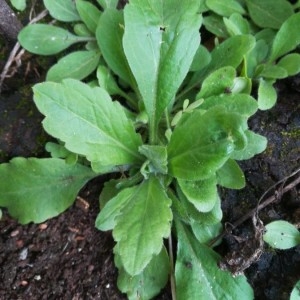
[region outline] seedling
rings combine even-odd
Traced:
[[[117,1],[98,0],[98,5],[82,0],[43,0],[53,18],[72,24],[75,33],[53,25],[37,24],[26,26],[19,35],[20,43],[31,52],[42,55],[56,54],[74,44],[81,43],[83,48],[64,56],[48,71],[47,81],[34,86],[34,102],[44,117],[43,128],[59,142],[45,145],[53,158],[16,158],[0,166],[0,204],[22,223],[41,222],[58,215],[72,205],[77,194],[87,181],[103,174],[121,172],[120,178],[108,180],[100,195],[101,210],[96,220],[98,230],[111,230],[116,243],[114,249],[115,263],[119,270],[118,287],[131,299],[151,299],[164,287],[170,276],[173,297],[179,299],[253,299],[253,292],[244,275],[233,278],[230,273],[220,270],[217,264],[221,257],[206,244],[221,230],[222,210],[217,186],[236,189],[244,188],[245,182],[244,175],[236,161],[250,158],[266,149],[267,139],[248,129],[247,120],[258,110],[271,108],[276,102],[275,80],[295,74],[300,71],[300,55],[296,53],[288,54],[300,44],[300,14],[286,1],[268,1],[268,9],[258,1],[229,1],[225,8],[220,1],[168,0],[133,0],[122,10],[116,10]],[[217,40],[211,52],[200,41],[201,24],[223,40]],[[270,11],[277,13],[276,24],[263,25]],[[173,258],[171,235],[178,246],[174,261]],[[290,8],[284,16],[278,8],[283,3]],[[252,95],[254,86],[258,91],[257,101]]]

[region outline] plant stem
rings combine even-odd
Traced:
[[[169,250],[170,268],[170,280],[171,288],[172,300],[176,300],[176,287],[174,273],[175,275],[174,264],[174,258],[173,251],[172,238],[171,233],[168,239],[169,246]]]

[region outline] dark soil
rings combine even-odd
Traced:
[[[104,233],[94,229],[94,222],[99,210],[98,197],[105,178],[98,178],[87,185],[80,194],[81,198],[76,200],[75,204],[63,214],[42,224],[20,225],[5,213],[0,223],[0,300],[9,300],[68,299],[72,300],[99,299],[103,300],[126,299],[116,288],[117,272],[114,266],[112,250],[114,243],[110,233]],[[247,178],[247,187],[240,191],[220,190],[223,199],[224,221],[232,223],[240,218],[256,206],[261,195],[270,187],[300,167],[300,76],[277,83],[279,97],[277,106],[269,111],[257,113],[250,123],[253,130],[266,136],[269,141],[267,150],[262,154],[241,164]],[[34,82],[41,81],[31,65],[31,77],[25,77],[26,61],[16,77],[6,81],[6,87],[0,98],[0,162],[6,162],[14,156],[47,156],[44,150],[44,142],[50,139],[43,131],[40,122],[42,118],[33,104],[30,87]],[[287,300],[295,283],[300,279],[300,246],[286,251],[274,250],[265,245],[265,250],[259,261],[251,266],[245,273],[255,292],[255,299]],[[285,219],[300,227],[300,197],[296,187],[288,193],[278,197],[278,201],[260,211],[259,216],[265,224],[278,219]],[[250,239],[254,232],[248,220],[233,231],[234,235]],[[227,235],[218,250],[224,254],[239,245]],[[167,288],[156,299],[171,299],[168,287]],[[271,190],[266,197],[273,195],[276,191]],[[0,66],[5,62],[6,57],[3,57]]]

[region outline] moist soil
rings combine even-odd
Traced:
[[[99,211],[98,199],[105,177],[99,177],[87,184],[80,193],[73,206],[61,215],[42,224],[30,224],[23,226],[9,217],[5,209],[0,223],[0,300],[35,300],[42,299],[83,300],[87,299],[116,300],[127,299],[116,289],[117,270],[114,266],[112,250],[114,243],[110,232],[101,232],[95,229],[94,222]],[[226,228],[256,207],[261,196],[271,187],[300,167],[300,75],[277,83],[278,103],[273,109],[257,113],[250,121],[250,128],[268,138],[268,149],[263,153],[248,161],[242,162],[241,166],[245,173],[247,184],[245,188],[239,191],[220,189],[224,214],[224,223]],[[14,77],[6,80],[0,99],[0,163],[8,162],[14,156],[33,157],[47,157],[44,148],[45,142],[51,140],[42,129],[41,123],[42,117],[35,107],[32,100],[31,87],[34,83],[44,79],[38,75],[42,71],[35,57],[30,57],[23,65]],[[284,251],[272,249],[265,244],[264,251],[258,262],[254,263],[244,272],[254,290],[256,299],[269,300],[287,300],[293,287],[300,278],[300,246]],[[278,185],[266,194],[262,201],[275,194],[276,200],[260,211],[259,216],[265,224],[278,219],[287,220],[300,228],[300,197],[296,186],[287,193],[281,194],[282,185]],[[217,249],[223,256],[232,250],[239,251],[240,244],[237,240],[250,243],[254,235],[254,230],[249,220],[240,225],[231,232],[234,236],[227,234]],[[156,299],[163,300],[171,299],[168,285]],[[0,68],[5,62],[7,56],[0,57]],[[283,184],[289,183],[294,177]]]

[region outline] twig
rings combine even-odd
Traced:
[[[273,189],[280,184],[285,182],[288,179],[294,176],[300,172],[300,169],[297,169],[297,170],[288,176],[284,178],[269,188],[260,198],[258,202],[258,206],[251,210],[242,217],[235,222],[231,224],[231,230],[235,229],[237,227],[243,223],[250,218],[259,211],[263,209],[270,204],[278,200],[278,195],[276,194],[273,195],[260,204],[259,204],[269,191]],[[280,195],[282,195],[292,189],[300,183],[300,177],[299,175],[296,179],[289,184],[284,187],[280,190]],[[216,241],[217,241],[225,236],[228,233],[225,229],[223,232],[211,241],[208,245],[209,246],[215,245]]]
[[[13,48],[5,65],[0,76],[0,94],[1,92],[2,86],[5,79],[14,75],[18,67],[20,67],[21,63],[21,58],[25,51],[24,49],[19,50],[21,46],[20,45],[18,41]],[[47,10],[44,10],[29,22],[29,24],[32,24],[37,22],[46,16],[48,12]],[[15,61],[16,63],[16,69],[14,69],[10,75],[8,75],[9,69],[10,71],[11,66]]]

